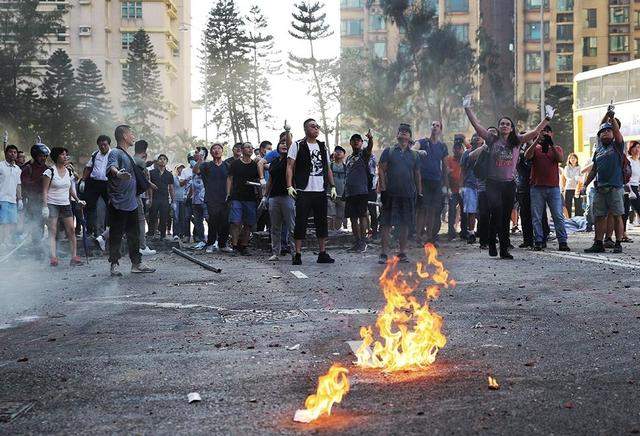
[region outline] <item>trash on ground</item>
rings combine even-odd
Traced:
[[[193,392],[188,394],[188,401],[189,403],[198,402],[202,401],[200,394],[196,392]]]

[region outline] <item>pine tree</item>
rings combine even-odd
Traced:
[[[157,61],[157,57],[149,36],[144,30],[140,29],[135,34],[129,49],[123,81],[123,91],[125,99],[124,111],[127,122],[135,128],[141,137],[150,140],[158,140],[159,136],[157,132],[158,127],[157,120],[163,119],[167,109],[167,105],[163,98],[163,93]]]
[[[102,80],[102,75],[96,64],[92,60],[86,59],[79,64],[77,71],[75,92],[78,100],[78,110],[80,114],[79,125],[81,126],[79,142],[82,146],[89,147],[89,150],[93,148],[93,144],[97,136],[113,125],[113,116],[110,98]]]
[[[78,115],[77,108],[78,100],[75,94],[75,83],[74,70],[68,55],[65,50],[59,49],[52,54],[48,60],[45,78],[40,88],[42,100],[43,115],[41,121],[41,128],[43,139],[51,146],[63,146],[72,149],[77,143],[77,125]]]
[[[260,122],[269,122],[271,109],[270,98],[271,86],[268,77],[280,73],[280,64],[277,59],[278,54],[274,50],[273,36],[267,33],[268,23],[259,6],[253,5],[246,20],[248,31],[248,45],[251,64],[249,75],[251,98],[249,105],[253,112],[253,122],[255,129],[258,143],[261,143]]]
[[[322,12],[324,5],[317,2],[303,1],[294,5],[296,10],[291,14],[294,20],[291,24],[293,29],[289,31],[290,35],[296,39],[307,41],[309,45],[309,57],[299,57],[290,52],[288,66],[295,72],[302,75],[311,75],[313,82],[313,89],[312,93],[317,100],[321,115],[321,120],[326,144],[329,145],[329,135],[330,131],[327,119],[328,103],[326,95],[326,83],[322,83],[330,77],[327,73],[330,69],[331,59],[316,59],[314,43],[319,40],[329,37],[334,34],[326,22],[326,13]]]
[[[243,135],[247,129],[253,127],[250,116],[243,108],[244,90],[249,88],[248,77],[249,71],[247,37],[243,30],[241,18],[233,0],[219,0],[211,9],[208,22],[203,37],[202,71],[204,76],[203,91],[207,95],[208,104],[212,106],[213,114],[213,123],[230,128],[235,142],[243,142]]]

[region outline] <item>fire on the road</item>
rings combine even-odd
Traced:
[[[390,261],[380,278],[380,282],[386,302],[384,309],[379,315],[376,322],[376,332],[372,326],[360,328],[360,334],[363,342],[356,353],[358,366],[393,371],[424,368],[434,362],[438,351],[446,344],[446,338],[441,330],[443,320],[441,316],[431,310],[428,303],[439,296],[441,286],[447,288],[455,286],[455,281],[449,279],[449,274],[437,256],[437,250],[431,243],[424,246],[427,259],[426,265],[421,262],[416,263],[416,272],[406,274],[399,270],[397,257]],[[421,303],[415,294],[422,281],[428,279],[434,282],[424,288],[425,295]],[[431,272],[427,271],[428,267],[434,270]]]
[[[297,410],[294,417],[294,421],[308,423],[318,418],[323,414],[330,415],[332,407],[334,403],[340,403],[344,395],[349,391],[348,370],[340,365],[333,364],[327,373],[319,378],[316,394],[310,395],[305,402],[305,409]]]

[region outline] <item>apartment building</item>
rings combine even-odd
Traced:
[[[438,11],[439,22],[451,24],[459,38],[470,43],[471,47],[477,50],[476,33],[479,26],[483,26],[497,45],[499,52],[503,53],[501,69],[508,80],[514,83],[515,101],[532,111],[536,111],[540,100],[541,38],[544,49],[545,72],[544,81],[545,89],[556,84],[569,86],[578,72],[640,58],[640,0],[431,0]],[[383,58],[393,59],[402,40],[397,28],[384,20],[380,13],[379,2],[375,1],[369,6],[367,0],[341,0],[341,42],[343,50],[358,50]],[[481,84],[480,93],[484,93]]]
[[[50,39],[46,50],[50,53],[60,48],[68,52],[75,67],[84,59],[92,59],[102,72],[105,85],[110,94],[117,120],[125,120],[125,110],[122,90],[123,71],[126,67],[127,53],[135,32],[142,28],[149,34],[157,56],[164,96],[170,107],[165,119],[157,120],[160,135],[170,136],[184,130],[191,131],[191,67],[190,0],[139,0],[135,1],[115,0],[42,0],[40,8],[44,11],[67,6],[68,12],[65,16],[65,27]]]

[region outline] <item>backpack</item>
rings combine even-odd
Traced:
[[[616,149],[617,150],[621,158],[621,162],[623,181],[623,182],[626,186],[630,181],[632,174],[632,169],[631,164],[629,160],[624,152],[619,152],[616,147]]]

